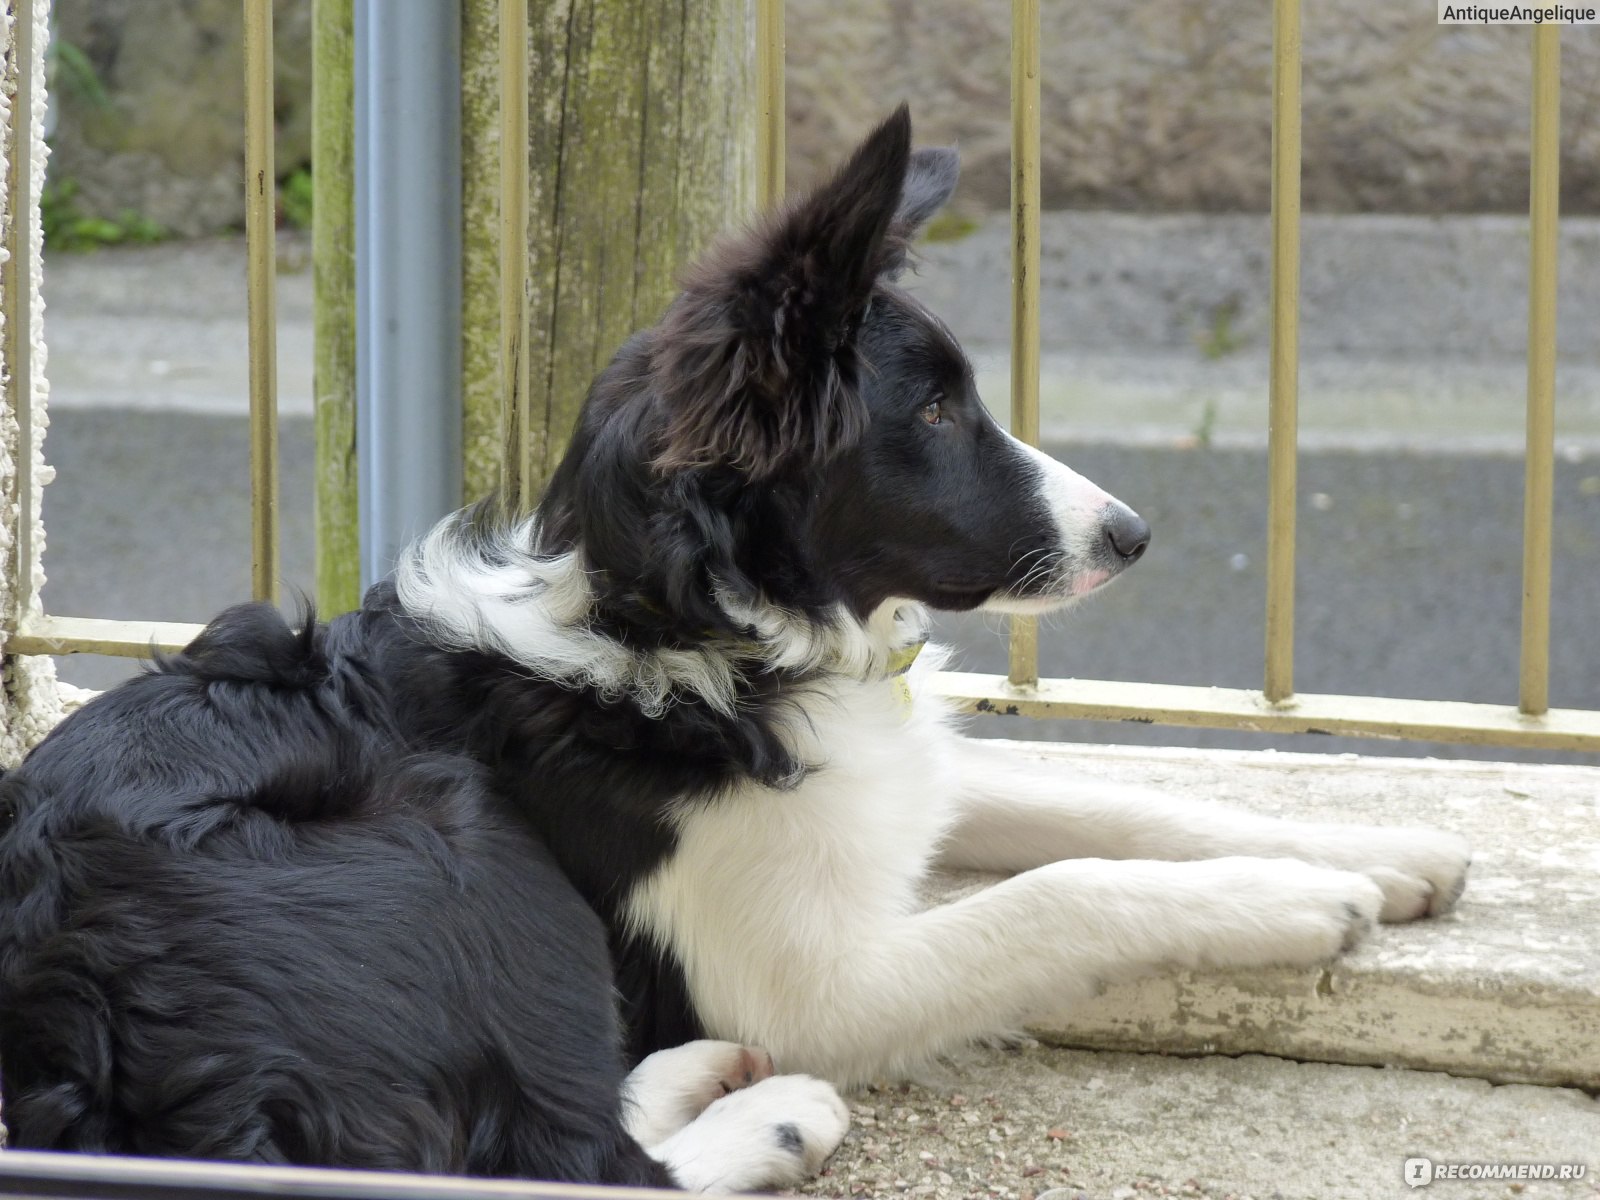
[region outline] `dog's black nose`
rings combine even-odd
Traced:
[[[1106,508],[1103,527],[1106,539],[1115,554],[1126,563],[1131,564],[1142,555],[1149,543],[1150,527],[1135,511],[1119,503],[1113,503]]]

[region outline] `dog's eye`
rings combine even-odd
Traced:
[[[922,420],[931,425],[941,424],[942,418],[941,401],[935,400],[923,406],[920,410],[919,414]]]

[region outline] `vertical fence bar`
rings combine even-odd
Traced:
[[[1031,445],[1038,445],[1040,429],[1039,408],[1040,124],[1040,0],[1012,0],[1012,289],[1011,351],[1011,418],[1013,434]],[[1008,681],[1014,686],[1031,686],[1038,681],[1038,621],[1031,617],[1013,617],[1010,624]]]
[[[1301,35],[1299,0],[1274,0],[1270,304],[1271,310],[1269,409],[1269,487],[1264,695],[1271,702],[1280,702],[1293,694],[1298,390],[1298,321],[1301,189]]]
[[[1533,35],[1533,82],[1530,185],[1530,259],[1523,581],[1519,707],[1524,714],[1541,715],[1548,711],[1548,685],[1553,499],[1554,413],[1559,216],[1560,24],[1550,23],[1537,26]]]
[[[535,499],[525,495],[530,466],[532,422],[529,369],[526,347],[528,333],[529,103],[528,48],[529,17],[527,0],[499,0],[500,231],[499,236],[500,306],[500,350],[504,447],[502,494],[509,511],[518,513]]]
[[[6,361],[15,392],[18,439],[16,456],[17,516],[15,613],[5,615],[22,621],[31,606],[35,575],[34,525],[37,515],[33,510],[33,362],[32,357],[33,175],[34,6],[32,0],[17,0],[13,7],[13,34],[12,55],[16,71],[16,86],[11,115],[12,135],[8,168],[10,224],[6,264]]]
[[[756,19],[756,90],[761,113],[758,135],[758,162],[757,199],[761,210],[771,209],[781,201],[785,193],[786,150],[785,127],[786,103],[785,80],[785,18],[783,0],[757,0]]]
[[[271,0],[244,0],[244,31],[246,110],[246,223],[248,270],[248,328],[252,501],[252,577],[254,598],[277,603],[279,584],[279,507],[275,343],[275,197],[272,14]]]

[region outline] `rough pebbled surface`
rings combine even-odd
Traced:
[[[1365,1200],[1421,1194],[1457,1200],[1522,1197],[1593,1197],[1600,1194],[1600,1104],[1577,1090],[1491,1084],[1432,1073],[1298,1063],[1263,1056],[1191,1058],[1070,1050],[1036,1045],[972,1053],[927,1074],[922,1083],[878,1087],[848,1096],[853,1123],[844,1145],[802,1194],[827,1197],[1038,1198],[1050,1189],[1066,1189],[1049,1200],[1139,1200],[1158,1196],[1300,1200]],[[1401,1186],[1402,1161],[1417,1154],[1445,1161],[1584,1162],[1588,1178],[1577,1184],[1440,1181],[1420,1194]]]

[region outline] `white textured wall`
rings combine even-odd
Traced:
[[[18,63],[14,54],[16,5],[7,3],[1,33],[6,68],[0,99],[0,253],[9,262],[9,251],[19,231],[31,247],[28,273],[20,279],[9,269],[4,272],[5,290],[0,299],[0,474],[0,644],[30,612],[36,612],[43,576],[39,563],[45,537],[38,519],[41,489],[53,472],[44,463],[42,448],[46,424],[46,351],[43,336],[41,289],[42,234],[37,201],[44,183],[46,150],[42,134],[45,115],[44,54],[48,38],[49,0],[35,0],[31,62]],[[3,692],[0,696],[0,765],[13,765],[62,715],[52,663],[48,658],[5,656],[3,666]],[[31,502],[26,506],[32,517],[35,558],[29,578],[22,578],[18,533],[24,505],[20,504],[19,456],[31,441]],[[27,336],[31,344],[31,378],[18,379],[8,355],[16,313],[25,297],[30,320]],[[24,139],[31,178],[29,211],[11,212],[14,182],[10,173],[14,139]],[[32,112],[18,114],[15,102],[19,69],[33,72]],[[25,438],[21,418],[23,388],[31,388],[31,437]]]

